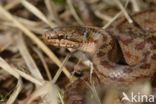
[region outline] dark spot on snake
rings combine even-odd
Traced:
[[[97,54],[98,57],[101,57],[105,55],[105,53],[101,51],[98,51]]]
[[[102,65],[107,68],[113,68],[115,66],[111,65],[108,61],[105,60],[101,60],[103,61],[100,61],[101,65]]]
[[[127,44],[132,43],[133,39],[130,37],[125,37],[127,36],[123,37],[125,36],[120,36],[119,38],[122,43],[126,45],[129,45]]]
[[[144,22],[148,24],[154,24],[156,22],[153,20],[149,19],[145,19]]]
[[[150,69],[151,65],[152,64],[146,63],[141,66],[140,67],[140,68],[145,69]]]
[[[136,47],[134,47],[138,50],[140,50],[144,48],[145,46],[145,42],[140,42],[142,43],[136,44]]]
[[[154,60],[156,60],[156,54],[154,54],[150,57]]]
[[[142,75],[137,77],[136,76],[135,80],[144,79],[148,78],[148,76],[144,75]]]
[[[117,78],[118,81],[123,82],[126,80],[123,78]]]
[[[151,50],[155,50],[156,49],[156,45],[152,45],[151,48]]]
[[[131,68],[126,68],[128,69],[124,70],[124,73],[130,73],[134,70]]]
[[[107,36],[103,36],[102,40],[105,41],[109,38]]]
[[[130,57],[132,56],[130,52],[126,51],[128,52],[125,52],[125,56],[128,58],[132,58]]]
[[[100,49],[103,49],[107,47],[108,46],[110,45],[108,44],[102,44],[104,45],[100,46]]]

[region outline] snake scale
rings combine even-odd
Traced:
[[[75,26],[57,27],[50,30],[46,32],[43,36],[43,38],[47,44],[59,47],[73,48],[84,52],[90,56],[95,68],[94,71],[95,73],[102,83],[117,84],[130,84],[137,81],[142,79],[151,78],[156,71],[156,37],[155,39],[156,33],[156,9],[148,9],[135,14],[131,16],[133,20],[133,23],[129,24],[125,18],[120,19],[118,23],[114,26],[105,30],[96,27],[88,26]]]

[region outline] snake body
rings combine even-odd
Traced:
[[[126,19],[122,19],[115,27],[114,29],[109,29],[111,30],[106,31],[100,28],[89,26],[75,26],[57,27],[51,30],[46,32],[43,36],[43,38],[47,44],[53,45],[56,46],[70,48],[74,48],[78,50],[83,51],[90,55],[91,58],[94,65],[94,71],[102,83],[121,84],[129,84],[137,81],[142,79],[151,78],[156,71],[156,37],[155,39],[156,31],[156,9],[149,9],[136,14],[132,15],[133,19],[134,20],[132,24],[129,24]]]
[[[144,19],[140,20],[139,19],[142,15],[140,16],[135,15],[133,18],[134,18],[137,23],[137,24],[129,24],[124,20],[117,26],[117,30],[115,35],[105,31],[103,29],[95,27],[85,26],[76,26],[58,27],[51,30],[45,33],[43,37],[44,37],[45,42],[51,45],[62,47],[70,48],[74,48],[85,52],[89,54],[92,56],[92,60],[95,67],[95,69],[101,81],[106,83],[108,82],[112,82],[127,83],[137,81],[135,80],[146,78],[152,76],[156,70],[156,43],[154,38],[153,37],[154,34],[156,34],[156,30],[154,26],[156,27],[156,21],[155,10],[152,9],[150,15],[152,16],[148,16]],[[121,49],[121,53],[120,54],[122,53],[126,64],[122,65],[115,62],[118,58],[117,53],[119,56],[119,48]],[[147,15],[146,14],[145,11],[143,15]],[[147,13],[149,14],[149,10]],[[138,23],[139,26],[137,26]],[[116,57],[116,59],[113,58]],[[147,24],[142,24],[145,23]]]

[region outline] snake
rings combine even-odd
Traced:
[[[72,48],[85,53],[90,57],[93,64],[94,68],[93,72],[97,75],[101,83],[119,85],[124,84],[129,85],[137,81],[147,79],[152,77],[156,71],[156,37],[155,39],[156,33],[156,9],[148,9],[134,14],[130,16],[134,23],[130,23],[124,18],[120,18],[116,24],[105,30],[101,28],[93,26],[70,26],[56,27],[47,31],[43,35],[43,40],[49,45],[59,47]]]

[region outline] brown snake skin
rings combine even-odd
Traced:
[[[155,39],[156,33],[156,9],[149,9],[133,15],[132,14],[132,19],[134,20],[132,24],[129,24],[126,19],[120,19],[120,22],[116,24],[118,25],[112,26],[115,28],[106,31],[100,28],[87,26],[76,26],[58,27],[51,30],[45,33],[43,36],[46,43],[52,45],[60,47],[73,48],[83,51],[90,55],[91,58],[94,65],[94,71],[102,83],[109,84],[131,84],[132,82],[136,82],[136,81],[152,77],[156,70],[156,37]]]

